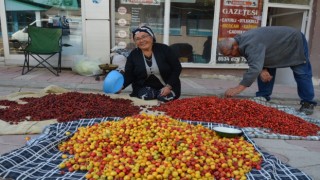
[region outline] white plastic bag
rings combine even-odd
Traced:
[[[127,59],[124,55],[116,54],[113,56],[112,63],[112,64],[117,65],[118,65],[118,66],[117,70],[119,71],[123,71],[125,70],[125,66]]]
[[[93,76],[97,75],[102,74],[102,70],[100,69],[99,65],[102,64],[100,60],[94,59],[89,59],[88,57],[82,56],[77,56],[73,61],[72,71],[84,76]]]

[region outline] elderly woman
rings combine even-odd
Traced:
[[[127,59],[125,67],[123,88],[125,88],[131,84],[132,84],[132,91],[131,96],[146,100],[157,99],[160,101],[165,102],[179,98],[181,93],[181,84],[179,78],[182,68],[177,56],[168,46],[164,44],[156,43],[156,39],[152,30],[146,26],[142,26],[132,31],[133,39],[137,47],[138,48],[133,49]]]

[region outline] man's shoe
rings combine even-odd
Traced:
[[[313,104],[306,102],[301,102],[301,104],[300,102],[301,106],[299,110],[301,112],[303,112],[307,115],[311,115],[313,114],[314,104]]]
[[[258,97],[254,97],[253,100],[264,102],[267,102],[268,101],[267,98],[260,96],[256,96]]]

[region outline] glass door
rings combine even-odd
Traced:
[[[294,9],[282,8],[269,8],[268,25],[269,26],[288,26],[296,28],[301,30],[302,33],[305,33],[306,31],[307,20],[306,19],[308,12],[307,10]]]

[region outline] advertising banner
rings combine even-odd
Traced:
[[[263,0],[222,0],[221,2],[219,22],[219,26],[218,41],[224,38],[232,38],[238,34],[242,34],[248,30],[256,28],[261,26],[262,13],[263,7]],[[227,57],[217,53],[217,63],[222,64],[226,64],[246,63],[245,58],[241,57]]]

